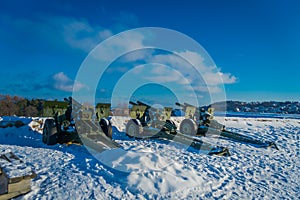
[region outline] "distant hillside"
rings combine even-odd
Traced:
[[[272,101],[264,102],[250,102],[230,101],[226,101],[226,103],[227,111],[232,112],[241,112],[262,113],[270,113],[291,114],[300,114],[300,103],[298,102],[289,102],[291,101],[281,102]],[[216,108],[216,110],[225,104],[223,103],[225,102],[221,102],[217,103],[214,103],[212,106]]]

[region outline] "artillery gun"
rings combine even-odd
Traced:
[[[186,103],[182,104],[178,103],[175,103],[176,105],[181,107],[185,113],[185,118],[180,124],[180,132],[186,135],[199,136],[217,135],[223,137],[233,139],[237,141],[249,143],[253,144],[259,147],[272,147],[278,150],[277,145],[272,141],[264,141],[245,135],[238,133],[236,133],[226,130],[224,125],[221,124],[217,121],[213,119],[214,109],[210,107],[207,108],[203,107],[197,107]]]
[[[180,124],[180,128],[179,128],[181,133],[189,135],[200,135],[205,136],[205,135],[207,131],[207,127],[210,127],[215,129],[222,130],[226,127],[213,119],[214,112],[214,108],[208,107],[209,108],[201,107],[197,107],[187,103],[181,104],[177,102],[176,105],[182,108],[185,113],[185,118]]]
[[[170,119],[172,110],[173,109],[169,107],[161,108],[155,108],[148,105],[142,102],[138,101],[136,103],[131,101],[129,102],[132,106],[130,113],[131,118],[128,122],[126,126],[126,135],[140,139],[147,139],[151,138],[164,139],[181,143],[189,146],[195,149],[200,150],[205,150],[210,155],[216,155],[229,156],[230,154],[228,149],[224,147],[214,146],[206,142],[204,142],[199,139],[187,136],[178,132],[175,123]]]
[[[129,102],[132,106],[130,113],[131,120],[127,123],[126,128],[126,134],[131,137],[139,138],[152,137],[159,137],[157,134],[161,131],[167,131],[171,133],[176,133],[177,128],[174,122],[173,123],[170,119],[172,108],[167,107],[163,108],[155,108],[148,105],[138,100],[137,103],[131,101]]]
[[[80,140],[75,130],[75,125],[71,119],[70,112],[71,107],[69,105],[68,107],[68,102],[58,101],[45,101],[43,105],[43,117],[50,117],[52,118],[47,118],[44,123],[43,130],[43,135],[42,140],[45,144],[49,145],[53,145],[57,143],[75,142],[80,143]]]
[[[45,120],[43,130],[43,142],[48,145],[53,145],[57,143],[75,143],[84,144],[97,151],[101,151],[107,148],[116,148],[121,146],[112,140],[112,128],[110,122],[104,117],[108,117],[109,110],[110,106],[109,104],[97,104],[96,109],[96,114],[94,114],[94,108],[90,106],[84,106],[79,103],[70,97],[69,99],[65,98],[64,101],[45,101],[43,107],[43,117],[49,117]]]

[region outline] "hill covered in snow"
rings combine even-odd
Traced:
[[[288,101],[282,102],[273,101],[257,102],[251,102],[231,101],[226,101],[226,110],[229,112],[237,112],[258,113],[268,113],[289,114],[300,114],[300,102],[292,102]],[[214,105],[212,106],[217,108],[225,105],[224,102],[221,102],[213,104]]]

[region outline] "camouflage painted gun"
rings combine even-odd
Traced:
[[[129,102],[132,106],[130,112],[131,120],[127,123],[126,128],[126,133],[129,137],[142,138],[152,138],[165,139],[181,143],[189,146],[194,148],[198,150],[203,150],[207,151],[209,155],[216,155],[229,156],[230,154],[229,150],[224,147],[217,147],[210,144],[199,139],[190,137],[181,133],[177,131],[177,128],[174,122],[170,118],[171,116],[172,108],[168,107],[161,109],[152,107],[142,102],[137,101],[137,103]]]
[[[208,107],[197,107],[187,103],[182,104],[178,103],[175,103],[176,105],[181,107],[185,113],[185,119],[181,122],[180,127],[180,132],[184,134],[191,135],[205,135],[206,130],[205,127],[209,127],[214,128],[219,130],[223,130],[225,126],[219,123],[215,120],[213,119],[214,113],[214,108]]]
[[[163,131],[176,132],[177,127],[176,127],[175,123],[170,120],[170,119],[172,108],[166,107],[162,109],[163,108],[155,108],[148,105],[147,104],[137,100],[137,104],[131,101],[129,102],[132,106],[132,107],[130,111],[130,115],[131,119],[127,124],[126,129],[126,133],[128,136],[140,138],[149,137],[149,136],[153,137],[158,132],[161,130]]]
[[[214,109],[212,108],[198,107],[185,103],[184,104],[176,103],[176,105],[181,107],[185,113],[185,119],[181,122],[180,127],[180,132],[186,135],[194,135],[192,136],[199,135],[203,136],[210,135],[217,135],[219,136],[233,139],[237,141],[249,143],[253,144],[259,147],[272,147],[278,149],[274,141],[262,141],[258,139],[245,135],[238,133],[236,133],[226,130],[224,125],[221,124],[215,120],[213,118]]]
[[[48,117],[45,121],[43,131],[43,142],[48,145],[52,145],[58,143],[81,143],[87,144],[93,148],[101,151],[106,148],[115,148],[120,146],[118,144],[111,140],[112,134],[112,128],[110,122],[104,117],[108,117],[110,106],[109,104],[97,104],[96,109],[94,111],[94,108],[90,106],[86,106],[82,105],[70,97],[63,102],[59,101],[45,101],[43,111],[43,116]],[[99,118],[93,117],[97,115]],[[96,110],[97,114],[95,115],[95,111]]]

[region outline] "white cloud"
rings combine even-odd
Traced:
[[[229,73],[223,74],[225,73],[219,72],[219,76],[220,75],[222,79],[224,84],[232,84],[237,82],[237,78],[233,75]]]
[[[189,87],[185,88],[189,90],[193,89],[195,92],[214,93],[214,94],[222,92],[221,88],[219,86],[215,86],[201,85],[197,85],[197,86],[190,88],[192,87]]]
[[[211,68],[213,67],[209,67],[204,64],[204,59],[201,55],[196,52],[188,51],[184,51],[182,52],[177,52],[177,53],[181,58],[185,59],[200,70],[205,72],[205,71],[213,69]],[[184,66],[187,64],[183,65]]]
[[[78,20],[67,18],[65,18],[60,20],[64,23],[62,23],[63,36],[66,43],[72,47],[72,48],[76,48],[82,50],[86,52],[90,52],[93,48],[103,40],[107,38],[112,35],[112,32],[109,30],[99,26],[91,26],[87,21],[83,20]]]
[[[202,56],[197,52],[190,51],[188,50],[176,52],[173,55],[167,54],[152,55],[154,51],[139,50],[129,54],[123,55],[122,59],[127,62],[133,62],[142,59],[147,63],[157,63],[166,65],[174,69],[174,72],[165,70],[160,68],[155,68],[151,71],[152,75],[146,74],[143,75],[146,80],[156,81],[173,82],[182,85],[192,85],[199,89],[199,91],[203,90],[203,85],[212,89],[209,91],[219,91],[215,88],[225,84],[232,84],[237,82],[237,78],[233,75],[229,73],[222,72],[212,63],[207,65],[207,58]],[[66,43],[73,48],[79,49],[86,52],[89,52],[103,40],[113,35],[113,31],[104,27],[92,25],[87,21],[83,19],[77,19],[62,17],[56,17],[51,19],[47,18],[47,23],[51,25],[55,28],[61,30],[61,36]],[[102,45],[102,49],[101,54],[95,53],[96,56],[100,55],[102,61],[111,61],[112,55],[118,55],[119,52],[124,52],[131,51],[135,49],[141,49],[145,48],[145,38],[146,36],[138,32],[129,32],[131,33],[119,35],[108,42],[106,46]],[[72,80],[66,80],[63,82],[63,77],[59,77],[62,79],[56,83],[56,88],[65,91],[72,91],[73,87],[78,90],[83,88],[85,86],[77,82],[74,84]],[[125,73],[128,69],[125,67],[119,67],[115,69],[108,69],[112,72],[116,72]],[[138,69],[134,72],[138,75]],[[57,35],[58,31],[55,32]]]
[[[129,33],[121,35],[119,35],[109,40],[104,44],[101,45],[101,48],[95,50],[97,51],[92,53],[95,54],[93,55],[100,56],[101,57],[94,59],[99,59],[103,61],[111,61],[117,57],[122,55],[124,52],[128,52],[132,51],[136,49],[140,49],[144,47],[143,43],[144,37],[142,34],[136,32],[134,33]],[[139,52],[136,52],[132,54],[131,53],[124,55],[123,54],[125,61],[129,62],[134,61],[144,56],[144,54]]]
[[[181,73],[174,69],[170,67],[162,65],[157,65],[153,64],[146,67],[140,68],[139,74],[140,73],[144,74],[143,78],[150,81],[160,83],[171,83],[173,82],[182,85],[186,85],[190,84],[189,80],[183,76],[182,75]]]
[[[53,80],[59,82],[69,82],[70,80],[63,72],[59,72],[59,73],[53,75]]]
[[[86,90],[87,88],[88,87],[79,82],[75,82],[69,78],[69,77],[64,74],[64,72],[60,72],[55,74],[52,76],[53,83],[53,87],[58,90],[67,92],[78,91],[85,88]]]
[[[173,52],[176,54],[165,54],[153,55],[153,51],[138,50],[124,55],[123,58],[126,62],[133,62],[142,59],[148,63],[157,63],[164,64],[173,68],[177,71],[181,73],[181,76],[185,77],[185,80],[178,78],[176,74],[161,72],[159,68],[156,68],[157,72],[152,71],[160,76],[151,79],[158,80],[172,81],[182,84],[186,84],[201,85],[205,84],[210,86],[214,86],[226,84],[232,84],[237,82],[237,78],[232,74],[223,72],[212,63],[211,65],[206,64],[205,58],[197,52],[187,50],[178,52]],[[46,26],[56,29],[54,34],[59,35],[59,30],[62,31],[61,35],[66,43],[73,48],[79,49],[86,52],[89,52],[98,44],[105,39],[113,35],[113,31],[104,27],[92,25],[87,21],[83,19],[78,19],[63,17],[57,17],[51,18],[45,18],[46,25],[41,25],[41,27]],[[118,55],[118,52],[124,52],[131,51],[135,49],[141,49],[145,48],[144,42],[146,36],[138,32],[129,32],[131,33],[119,35],[109,42],[107,46],[104,46],[105,51],[101,51],[101,60],[107,61],[111,60],[112,55]],[[115,69],[111,71],[123,73],[127,71],[126,67],[122,67]],[[80,85],[76,87],[81,87]]]
[[[215,88],[219,85],[236,83],[237,79],[235,76],[229,73],[224,73],[220,71],[217,67],[212,65],[208,66],[205,63],[205,59],[201,55],[196,52],[188,51],[184,51],[182,52],[173,52],[179,55],[178,56],[174,54],[163,54],[155,55],[147,61],[149,62],[160,63],[168,66],[179,72],[187,79],[189,83],[195,85],[196,87],[200,85],[207,85],[212,87],[211,91],[220,91]],[[162,69],[158,68],[153,69],[153,73],[161,73]],[[180,83],[182,84],[186,84],[186,80]],[[173,74],[169,74],[170,76]],[[201,89],[198,91],[202,91]],[[171,79],[166,79],[169,80]]]
[[[155,55],[149,58],[148,62],[151,63],[157,63],[164,64],[171,67],[186,66],[186,62],[185,64],[184,61],[177,56],[168,54],[158,54],[160,55]]]
[[[207,72],[204,74],[204,78],[206,81],[207,85],[212,85],[212,86],[224,84],[232,84],[236,82],[237,80],[238,79],[234,76],[228,73],[218,72]]]
[[[154,52],[154,50],[148,49],[146,50],[148,51],[143,50],[139,50],[128,53],[125,55],[124,56],[125,61],[130,62],[141,60],[147,60],[150,55],[151,57],[152,52]],[[143,48],[142,41],[140,41],[138,46],[135,47],[139,48]],[[128,50],[130,50],[129,48]]]
[[[99,33],[100,38],[105,39],[113,35],[113,32],[112,31],[108,29],[104,29],[104,30],[99,32],[98,35]]]
[[[159,63],[167,66],[173,69],[179,73],[181,73],[181,76],[186,78],[187,79],[189,84],[194,83],[203,83],[203,79],[202,81],[201,78],[203,75],[203,73],[199,74],[199,72],[193,66],[202,65],[201,69],[202,68],[201,72],[207,71],[209,69],[204,68],[201,56],[195,56],[196,54],[191,52],[174,52],[174,54],[165,54],[154,55],[154,56],[147,61],[150,63]],[[191,62],[193,61],[194,63],[189,63],[184,59],[191,59]],[[187,84],[186,81],[181,81],[178,83],[183,84]],[[175,53],[179,54],[177,56]],[[187,56],[188,57],[183,57],[183,56]],[[196,65],[195,63],[199,63]]]
[[[79,91],[83,89],[87,89],[89,88],[85,85],[77,81],[75,81],[75,83],[73,85],[73,90],[75,91]]]
[[[144,66],[136,66],[136,68],[135,66],[133,70],[132,68],[132,73],[136,75],[138,75],[142,73],[144,69]]]
[[[177,68],[184,69],[190,69],[191,67],[195,67],[204,73],[204,72],[209,71],[214,69],[214,67],[205,65],[204,63],[204,59],[199,53],[190,51],[183,51],[181,52],[172,52],[175,54],[161,54],[153,56],[149,61],[153,62],[162,63],[168,65],[170,65]]]

